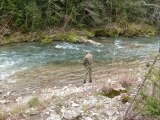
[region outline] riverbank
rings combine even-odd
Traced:
[[[133,96],[136,88],[142,81],[145,70],[144,64],[139,61],[134,62],[130,62],[109,64],[102,64],[104,65],[96,64],[94,65],[93,78],[93,83],[83,84],[83,66],[76,64],[78,65],[48,66],[40,67],[21,71],[12,76],[10,83],[1,82],[1,93],[0,95],[2,99],[0,100],[1,114],[1,120],[19,119],[54,120],[52,119],[61,120],[65,119],[80,120],[99,120],[103,119],[110,120],[121,120],[127,107],[129,104],[129,98]],[[108,93],[111,89],[106,91],[106,88],[112,88],[112,90],[115,90],[113,95],[108,97],[106,93]],[[127,98],[125,94],[115,92],[116,91],[127,91]]]
[[[93,37],[98,36],[114,37],[118,36],[131,37],[138,36],[142,36],[146,37],[153,36],[157,34],[157,32],[156,27],[145,24],[127,23],[123,24],[111,23],[112,24],[108,24],[102,27],[93,28],[81,29],[73,29],[67,30],[65,31],[58,28],[51,28],[47,30],[41,30],[34,32],[30,32],[14,31],[3,27],[0,36],[0,45],[3,45],[11,43],[24,42],[32,42],[37,41],[42,43],[40,44],[48,44],[54,41],[63,41],[75,43],[87,43],[99,45],[99,43],[97,43],[91,40]]]

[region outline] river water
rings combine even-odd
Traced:
[[[84,53],[85,49],[91,52],[94,56],[97,62],[108,61],[120,61],[126,59],[132,60],[141,59],[145,59],[153,51],[158,51],[158,42],[160,41],[160,37],[155,37],[143,38],[145,37],[126,38],[122,37],[116,38],[96,37],[98,38],[93,38],[98,42],[99,42],[103,44],[102,46],[98,46],[82,44],[76,44],[61,42],[55,42],[50,45],[40,45],[42,44],[36,42],[32,43],[16,43],[3,46],[0,46],[0,80],[4,80],[9,79],[9,77],[19,71],[24,70],[30,68],[58,64],[62,65],[65,64],[69,64],[71,63],[76,64],[78,60],[82,60]]]

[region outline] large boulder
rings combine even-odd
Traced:
[[[110,98],[114,98],[116,96],[121,95],[119,94],[127,92],[127,90],[121,86],[118,82],[114,83],[109,83],[102,87],[101,91],[102,95],[106,96]]]

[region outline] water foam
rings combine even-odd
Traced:
[[[64,43],[60,45],[56,45],[55,48],[60,49],[68,49],[75,50],[79,50],[79,48],[72,44]]]

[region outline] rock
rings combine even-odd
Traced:
[[[55,114],[51,116],[46,119],[47,120],[61,120],[61,119],[60,115],[56,114]]]
[[[9,100],[0,100],[1,105],[2,104],[6,104],[10,102]]]
[[[73,101],[71,101],[72,105],[72,107],[79,107],[79,104],[78,104]]]
[[[102,44],[94,41],[86,38],[87,37],[80,36],[82,37],[79,37],[77,41],[81,43],[88,43],[94,45],[98,45],[98,46],[102,45]]]
[[[80,109],[76,109],[72,108],[73,109],[63,109],[63,116],[62,114],[63,119],[71,120],[75,119],[73,120],[77,120],[81,118],[82,117],[81,112],[81,110]],[[61,109],[61,111],[62,111],[62,110]]]
[[[46,108],[43,112],[43,116],[42,114],[43,118],[47,118],[44,120],[61,120],[61,116],[55,112],[56,111],[51,109],[51,108]]]
[[[92,118],[88,117],[84,117],[84,120],[94,120]]]
[[[106,112],[109,117],[114,115],[115,113],[115,111],[109,110],[111,111],[106,111]]]
[[[37,91],[33,91],[33,94],[37,93],[35,92]]]
[[[4,93],[3,92],[3,90],[0,90],[0,94]]]
[[[35,115],[39,113],[39,111],[35,108],[31,108],[27,110],[26,109],[25,113],[31,116],[31,115]]]
[[[92,40],[87,40],[87,44],[88,43],[95,45],[98,45],[99,46],[103,44],[96,42]]]
[[[101,93],[105,96],[112,98],[121,94],[122,93],[126,92],[126,89],[120,86],[115,86],[117,87],[111,86],[106,86],[108,87],[104,86],[101,91],[103,92]]]
[[[3,97],[6,98],[10,96],[11,92],[9,90],[6,94],[5,93]]]
[[[21,101],[22,99],[22,97],[17,97],[19,98],[15,99],[15,103],[16,101],[17,103]]]

